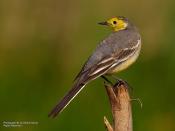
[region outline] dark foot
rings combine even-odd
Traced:
[[[129,89],[131,88],[132,89],[129,84],[125,81],[121,79],[117,79],[117,83],[113,86],[116,87],[118,87],[122,85],[123,85]]]

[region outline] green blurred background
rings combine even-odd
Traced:
[[[143,44],[141,54],[137,62],[127,70],[118,74],[118,76],[126,80],[134,89],[132,93],[133,98],[141,98],[143,105],[142,110],[137,102],[133,102],[133,123],[134,131],[175,131],[175,37],[175,1],[171,0],[118,0],[67,0],[63,1],[59,0],[1,0],[0,3],[0,96],[0,119],[1,123],[0,130],[31,131],[46,131],[50,130],[55,131],[101,131],[105,130],[103,123],[103,116],[106,115],[111,121],[111,114],[108,99],[104,88],[102,79],[98,79],[87,85],[87,86],[58,118],[52,119],[47,117],[48,113],[63,95],[68,91],[72,84],[74,78],[87,58],[92,52],[98,43],[110,33],[110,29],[97,25],[97,23],[117,15],[121,15],[126,16],[137,25],[142,35],[142,42]],[[7,128],[3,127],[3,121],[38,121],[39,125],[28,125],[16,128]]]

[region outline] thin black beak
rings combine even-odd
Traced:
[[[103,25],[108,25],[107,21],[103,22],[99,22],[98,24]]]

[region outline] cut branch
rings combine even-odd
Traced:
[[[129,88],[127,84],[126,83],[121,81],[119,83],[112,87],[111,85],[105,85],[106,89],[109,99],[111,106],[112,113],[113,119],[113,125],[112,127],[105,116],[104,118],[104,122],[106,127],[108,131],[132,131],[132,113],[131,109],[130,98],[128,88]]]

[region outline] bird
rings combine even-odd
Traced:
[[[123,16],[116,16],[99,23],[101,25],[107,26],[111,28],[111,33],[97,45],[96,49],[94,50],[92,54],[87,60],[78,74],[75,78],[72,88],[67,93],[58,103],[51,111],[48,116],[54,118],[66,108],[69,104],[86,85],[97,78],[101,77],[107,80],[106,77],[108,75],[114,75],[114,74],[126,69],[127,68],[135,62],[138,57],[140,53],[141,47],[141,36],[139,32],[137,27],[127,18]]]

